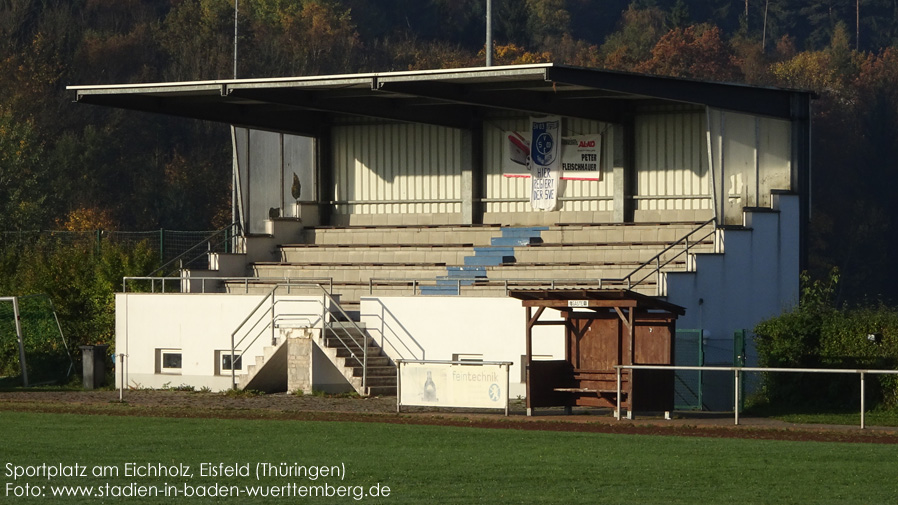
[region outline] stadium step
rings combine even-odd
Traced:
[[[353,321],[334,321],[328,323],[318,341],[319,347],[358,393],[364,396],[395,396],[397,392],[396,366],[366,330],[364,324]],[[363,347],[367,349],[367,361]]]

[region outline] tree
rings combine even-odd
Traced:
[[[635,71],[679,77],[723,81],[736,81],[740,74],[734,62],[733,54],[720,38],[720,29],[714,26],[701,25],[688,27],[684,29],[675,29],[664,35],[653,49],[651,59],[637,65]]]
[[[233,2],[226,0],[196,0],[180,2],[169,12],[164,21],[159,35],[161,44],[168,57],[167,67],[163,74],[163,79],[171,81],[181,81],[223,79],[233,77],[233,53],[234,19]]]
[[[13,115],[9,109],[0,108],[0,231],[40,229],[46,223],[53,210],[47,205],[51,199],[49,189],[49,172],[42,158],[43,146],[38,138],[33,120],[21,120]]]
[[[316,75],[324,73],[354,72],[357,55],[361,48],[361,43],[349,10],[343,10],[336,3],[325,0],[304,0],[300,2],[290,2],[282,0],[267,0],[251,4],[251,31],[255,39],[250,50],[250,61],[255,62],[250,72],[254,75]]]
[[[570,18],[569,12],[565,9],[564,0],[526,0],[526,4],[529,11],[527,26],[531,37],[531,42],[537,47],[543,47],[548,41],[559,39],[569,32]]]
[[[664,34],[665,13],[656,7],[641,9],[632,3],[627,10],[623,12],[618,30],[607,37],[604,43],[601,47],[601,51],[604,56],[604,66],[609,69],[626,71],[634,69],[637,64],[650,58],[652,49]]]

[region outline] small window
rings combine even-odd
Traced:
[[[467,362],[483,362],[483,354],[468,354],[456,353],[451,356],[453,356],[452,361]]]
[[[242,356],[234,355],[229,353],[221,355],[221,366],[222,370],[242,370]]]
[[[182,352],[178,349],[157,349],[157,372],[159,373],[180,374],[182,369]]]
[[[242,358],[241,351],[235,350],[233,355],[230,350],[217,350],[215,353],[216,375],[230,375],[231,371],[242,371]]]

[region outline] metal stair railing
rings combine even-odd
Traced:
[[[345,312],[340,304],[322,286],[323,298],[329,302],[329,306],[322,303],[323,307],[322,320],[322,338],[326,337],[326,331],[330,331],[331,333],[350,354],[351,358],[361,365],[362,369],[362,391],[367,394],[368,348],[368,336],[367,331],[359,327],[357,323]],[[327,326],[326,314],[333,314],[333,310],[327,308],[336,309],[343,318],[343,322],[350,322],[352,327],[362,339],[361,345],[352,334],[344,325],[338,326],[343,332],[355,345],[359,346],[362,351],[362,357],[361,361],[355,353],[337,333],[333,324]]]
[[[187,282],[200,283],[202,287],[201,293],[206,293],[206,282],[222,282],[241,283],[244,288],[244,293],[248,293],[250,285],[275,283],[285,285],[290,295],[290,287],[307,287],[328,284],[328,292],[333,292],[333,277],[312,277],[296,278],[274,277],[221,277],[217,276],[203,277],[163,277],[141,276],[123,276],[122,293],[128,292],[128,282],[150,281],[150,293],[156,293],[157,280],[160,287],[159,294],[181,292],[182,284]],[[178,291],[166,291],[166,283],[178,285]]]
[[[231,361],[231,375],[232,389],[236,389],[236,363],[241,362],[248,348],[259,339],[262,333],[266,330],[268,325],[271,325],[272,337],[274,330],[274,295],[280,285],[276,285],[265,296],[249,313],[231,334],[231,347],[230,351]],[[251,331],[259,325],[262,317],[269,313],[271,317],[258,333],[251,340],[237,356],[236,350],[251,335]],[[237,340],[237,334],[258,314],[258,319],[250,325],[239,340]],[[269,307],[260,313],[258,311],[270,301]]]
[[[661,272],[663,268],[682,256],[688,254],[691,249],[716,233],[716,216],[703,223],[696,228],[668,246],[624,277],[620,278],[603,278],[600,285],[606,283],[625,284],[629,290],[639,285],[654,275],[656,276],[656,288],[661,296]],[[708,233],[690,242],[690,238],[712,223],[715,224]],[[684,246],[683,250],[662,261],[663,256],[681,244]],[[634,277],[647,268],[651,269],[648,273],[634,281]]]
[[[188,265],[201,257],[210,253],[217,247],[230,241],[237,237],[242,235],[242,229],[239,223],[234,223],[216,232],[184,251],[149,274],[147,277],[154,277],[163,272],[174,273],[175,270],[170,270],[174,264],[178,263],[178,269],[181,269],[186,263]],[[189,259],[185,260],[189,255]]]
[[[249,348],[263,335],[270,333],[273,342],[276,341],[275,331],[279,320],[304,320],[309,322],[310,327],[315,325],[309,315],[316,315],[308,312],[300,313],[278,313],[277,304],[282,301],[289,302],[294,300],[276,300],[277,289],[295,287],[318,287],[322,293],[320,301],[321,308],[320,321],[323,338],[331,333],[349,353],[351,358],[362,367],[362,390],[367,391],[368,335],[344,310],[323,285],[313,284],[279,283],[271,289],[238,325],[231,335],[231,374],[232,388],[236,389],[237,383],[235,364],[243,358]],[[336,312],[344,318],[362,339],[361,344],[346,326],[336,327],[328,323],[328,314],[332,315]],[[362,354],[361,359],[350,346],[348,342],[360,347]],[[343,331],[342,337],[337,331],[337,327]],[[238,353],[239,348],[243,349]]]

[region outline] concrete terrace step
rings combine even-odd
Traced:
[[[384,226],[316,227],[303,229],[302,238],[305,243],[319,245],[351,245],[364,246],[381,244],[386,245],[434,245],[457,246],[521,245],[517,243],[505,243],[505,238],[512,242],[516,239],[524,239],[524,243],[549,242],[563,243],[570,242],[672,242],[700,226],[700,222],[652,222],[623,224],[597,223],[565,224],[543,227],[501,227],[497,225],[453,226]],[[495,245],[493,239],[500,240]]]
[[[334,245],[306,244],[304,245],[287,245],[281,246],[282,262],[287,263],[396,263],[396,262],[462,264],[465,257],[474,253],[474,248],[472,244],[457,245],[422,245],[418,244],[398,245]]]
[[[363,245],[376,244],[457,245],[461,246],[466,244],[483,245],[490,245],[490,238],[501,235],[501,227],[497,225],[477,225],[473,226],[377,226],[367,227],[361,226],[339,227],[324,227],[306,228],[302,234],[303,241],[310,244],[350,244]]]

